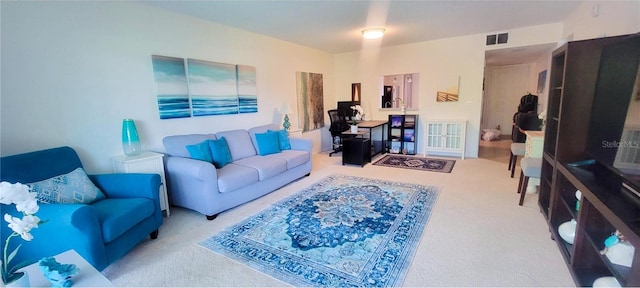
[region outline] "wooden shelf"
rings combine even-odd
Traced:
[[[418,115],[406,114],[404,115],[389,115],[389,119],[390,127],[387,139],[389,139],[388,145],[389,149],[388,153],[397,154],[404,154],[415,155],[417,152],[417,131]]]
[[[587,159],[586,150],[590,116],[602,49],[605,45],[619,41],[626,36],[619,36],[569,42],[554,51],[552,55],[550,74],[550,87],[555,87],[549,92],[539,198],[539,207],[547,221],[551,232],[577,286],[591,286],[598,277],[613,276],[624,286],[640,286],[640,199],[626,192],[615,175],[603,174],[597,166],[587,166],[575,167],[568,164]],[[600,253],[604,246],[604,240],[617,230],[636,248],[632,267],[625,267],[611,263],[608,258]],[[574,218],[577,222],[574,244],[567,244],[559,235],[558,226]],[[576,189],[583,192],[578,211],[576,208],[577,200],[575,196]]]

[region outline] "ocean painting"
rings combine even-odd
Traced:
[[[193,116],[223,115],[228,114],[239,114],[239,108],[237,86],[236,69],[235,65],[191,59],[187,59],[188,67],[189,86],[191,94],[192,108]]]
[[[255,67],[242,65],[236,65],[237,81],[237,89],[238,99],[239,113],[255,113],[258,111],[257,100],[256,75],[256,71]]]
[[[152,62],[156,86],[158,107],[160,119],[183,118],[191,116],[189,101],[189,95],[188,84],[185,72],[184,58],[180,58],[152,55]]]
[[[303,132],[314,130],[324,127],[323,87],[323,75],[318,73],[296,72],[296,77],[298,104],[298,111],[302,111],[299,115],[299,123],[302,123]]]

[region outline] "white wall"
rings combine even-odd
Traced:
[[[552,50],[540,57],[533,63],[532,67],[534,67],[533,75],[532,76],[536,79],[531,79],[533,86],[531,91],[535,91],[535,94],[539,95],[538,106],[538,112],[546,111],[547,107],[549,91],[549,85],[551,61]],[[542,92],[537,92],[538,78],[540,72],[544,71],[546,70],[545,84],[544,88]]]
[[[607,36],[615,36],[640,32],[640,1],[621,1],[585,1],[565,20],[564,25],[563,37],[569,40],[580,40],[596,38]]]
[[[99,2],[79,1],[33,2],[1,1],[2,56],[1,57],[2,84],[1,91],[1,155],[9,155],[64,145],[70,145],[77,150],[86,169],[91,173],[110,172],[110,156],[121,154],[121,123],[123,118],[133,118],[136,122],[143,150],[163,151],[162,138],[168,135],[194,133],[210,133],[223,130],[249,127],[271,123],[281,123],[280,109],[286,101],[296,108],[295,71],[322,73],[324,77],[324,93],[325,105],[335,105],[333,55],[312,49],[133,2],[107,1]],[[159,119],[151,61],[152,54],[255,66],[257,71],[258,113],[235,115],[198,117],[164,120]],[[313,140],[315,153],[319,151],[322,131],[316,130],[303,135]]]
[[[338,54],[335,59],[336,75],[335,96],[343,100],[349,100],[351,83],[362,83],[362,104],[371,108],[373,119],[386,119],[387,115],[399,112],[382,111],[378,109],[380,85],[379,76],[386,75],[412,73],[420,73],[419,105],[419,109],[408,113],[418,113],[420,121],[418,152],[424,154],[424,122],[428,119],[461,119],[468,120],[466,150],[466,156],[477,157],[480,137],[480,119],[482,111],[482,91],[485,51],[496,47],[485,47],[486,33],[410,44],[380,49],[365,48],[357,52]],[[560,40],[562,25],[558,23],[513,29],[509,33],[509,43],[498,48],[506,48],[556,42]],[[436,90],[451,78],[460,76],[459,102],[436,102]]]
[[[75,147],[90,174],[110,171],[109,156],[123,153],[119,143],[122,118],[135,118],[144,150],[163,151],[161,139],[167,135],[190,133],[205,133],[269,123],[280,123],[282,117],[278,111],[286,101],[296,108],[295,71],[320,73],[324,75],[325,110],[334,107],[337,100],[350,100],[351,83],[362,83],[362,100],[368,119],[385,119],[390,112],[377,110],[381,75],[412,73],[420,73],[420,116],[422,124],[426,119],[445,118],[469,119],[466,154],[472,157],[477,156],[482,95],[482,79],[485,50],[558,42],[570,36],[575,40],[640,32],[640,1],[622,1],[586,2],[563,22],[497,32],[509,32],[509,44],[486,48],[484,44],[486,33],[378,49],[364,45],[361,51],[334,55],[134,2],[109,1],[95,2],[1,1],[1,60],[0,155],[8,155],[63,145]],[[251,114],[159,120],[151,63],[151,54],[199,59],[217,62],[256,66],[259,113]],[[460,102],[435,102],[435,92],[439,84],[454,76],[460,76]],[[313,140],[315,152],[330,148],[330,136],[326,128],[303,134]],[[591,17],[593,4],[599,4],[599,16]],[[417,151],[424,151],[421,142]]]

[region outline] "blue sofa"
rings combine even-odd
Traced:
[[[310,139],[290,137],[291,150],[283,150],[279,153],[262,156],[258,154],[255,134],[279,129],[277,125],[263,125],[246,130],[242,129],[218,132],[214,134],[196,134],[167,136],[162,140],[167,154],[164,158],[170,204],[194,210],[207,216],[207,219],[212,220],[221,212],[262,196],[310,173],[312,166],[311,156],[312,150],[312,143]],[[196,144],[209,139],[225,138],[233,161],[219,170],[211,163],[191,158],[186,146]]]
[[[16,258],[10,263],[14,265],[24,261],[28,264],[36,262],[43,257],[55,255],[70,249],[74,249],[98,270],[102,270],[110,264],[123,256],[147,237],[157,238],[159,228],[163,221],[159,198],[160,176],[156,174],[102,174],[100,175],[89,175],[89,179],[105,194],[106,198],[87,204],[39,204],[39,210],[35,215],[47,222],[32,230],[33,241],[15,240],[10,241],[11,250],[18,244],[23,243]],[[71,147],[60,147],[0,158],[0,180],[12,183],[20,182],[24,184],[36,182],[73,171],[82,165],[77,153]],[[14,216],[18,216],[14,205],[1,205],[3,215],[7,212]],[[3,245],[7,236],[12,232],[3,220],[1,238]]]

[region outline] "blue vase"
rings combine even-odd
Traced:
[[[122,126],[122,140],[123,150],[126,155],[129,156],[137,155],[141,153],[141,147],[140,142],[135,124],[133,119],[124,119]]]

